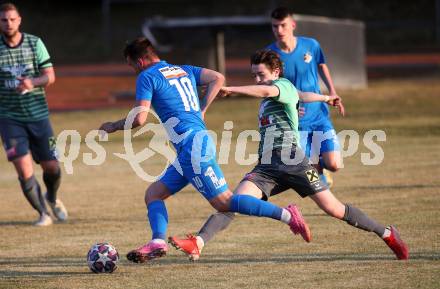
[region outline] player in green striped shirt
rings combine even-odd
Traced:
[[[283,69],[281,61],[277,53],[269,50],[263,50],[255,53],[251,58],[252,75],[257,85],[226,87],[222,88],[223,93],[227,95],[232,93],[262,98],[259,115],[259,123],[261,139],[259,149],[259,160],[257,166],[245,176],[233,193],[239,195],[250,195],[265,200],[272,196],[283,192],[289,189],[293,189],[302,197],[310,197],[324,212],[333,217],[345,221],[350,225],[366,231],[373,232],[385,241],[398,259],[408,259],[409,255],[407,245],[400,239],[398,231],[392,226],[385,227],[369,217],[359,209],[349,204],[344,204],[336,198],[320,178],[317,170],[312,166],[299,145],[298,126],[298,109],[299,97],[303,103],[319,101],[326,102],[335,106],[339,100],[337,96],[326,96],[309,92],[299,92],[289,80],[282,78]],[[205,242],[209,241],[215,234],[228,226],[232,220],[234,215],[230,213],[216,213],[211,216],[196,236],[189,236],[185,239],[170,236],[170,243],[177,248],[182,250],[192,260],[198,259]]]
[[[38,37],[19,31],[21,18],[17,7],[11,3],[0,4],[0,30],[1,34],[0,45],[0,133],[8,160],[12,162],[17,172],[23,193],[31,205],[40,215],[35,225],[40,226],[47,226],[53,223],[46,207],[46,200],[57,219],[64,222],[67,218],[67,212],[63,204],[57,197],[57,191],[60,185],[61,173],[56,156],[56,150],[55,139],[49,119],[49,115],[44,88],[55,81],[55,76],[50,57],[42,41]],[[43,179],[47,189],[47,193],[44,197],[34,174],[32,158],[41,165],[43,172]]]

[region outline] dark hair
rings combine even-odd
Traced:
[[[20,14],[18,8],[13,3],[7,2],[5,2],[0,4],[0,12],[5,12],[9,11],[14,10],[19,14]]]
[[[153,46],[150,40],[144,37],[139,37],[129,43],[127,43],[124,49],[123,53],[125,58],[130,57],[130,59],[135,60],[139,59],[140,58],[146,58],[144,57],[151,58],[157,56],[157,55]]]
[[[274,9],[271,14],[271,18],[278,20],[282,20],[288,17],[291,17],[293,13],[292,12],[289,8],[285,7],[279,7],[275,9]]]
[[[283,76],[283,65],[281,60],[279,56],[276,52],[269,50],[258,50],[250,57],[251,65],[264,64],[272,71],[273,71],[278,68],[280,71],[280,76]]]

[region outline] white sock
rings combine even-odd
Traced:
[[[286,224],[289,224],[291,220],[291,213],[287,210],[283,208],[282,211],[281,218],[280,222],[281,221]]]
[[[384,239],[390,236],[391,235],[391,231],[389,227],[385,228],[385,230],[383,236],[382,234],[382,239]]]
[[[149,242],[158,243],[166,243],[165,240],[161,239],[153,239]]]
[[[197,246],[199,250],[200,252],[204,246],[204,242],[203,238],[202,238],[199,236],[196,237],[197,242]]]

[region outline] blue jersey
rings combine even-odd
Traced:
[[[202,68],[188,65],[177,66],[169,64],[164,61],[160,61],[139,74],[136,84],[136,97],[137,101],[150,100],[153,108],[157,113],[177,151],[177,160],[167,168],[166,172],[161,176],[160,181],[174,194],[190,183],[209,200],[224,192],[228,187],[222,172],[215,159],[215,145],[208,133],[201,114],[199,100],[196,87],[200,84],[200,79]]]
[[[295,49],[289,53],[284,52],[274,43],[268,46],[267,48],[278,53],[283,63],[284,77],[291,81],[298,90],[306,92],[311,92],[320,93],[319,80],[318,65],[325,63],[325,58],[318,42],[314,38],[297,37],[297,43]],[[299,119],[299,123],[300,129],[306,129],[313,124],[325,121],[329,118],[329,112],[328,105],[323,102],[313,102],[311,103],[304,103],[300,104],[305,108],[305,115]]]
[[[202,118],[197,90],[197,86],[200,85],[200,77],[202,68],[188,65],[177,66],[169,64],[164,61],[160,61],[140,73],[136,82],[136,101],[147,100],[151,101],[151,105],[158,115],[168,132],[168,134],[178,153],[181,152],[182,146],[191,146],[192,137],[197,131],[207,130]],[[170,128],[165,124],[173,117],[172,126],[173,134],[181,136],[187,134],[184,140],[180,140],[176,143],[176,138],[170,135]]]

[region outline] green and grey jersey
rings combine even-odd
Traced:
[[[22,38],[20,42],[17,46],[13,47],[8,46],[3,37],[1,37],[0,44],[0,118],[5,118],[23,121],[37,121],[47,118],[49,114],[44,89],[41,87],[37,87],[25,94],[21,94],[16,91],[17,86],[19,82],[16,78],[22,76],[32,78],[40,76],[40,70],[52,66],[49,55],[46,48],[40,38],[26,33],[22,33]]]
[[[273,82],[273,85],[277,86],[279,90],[279,95],[276,97],[272,97],[266,98],[261,102],[259,112],[259,126],[261,138],[259,145],[259,156],[261,159],[264,153],[271,153],[273,149],[292,148],[292,149],[299,145],[298,120],[298,108],[299,98],[297,90],[291,82],[284,78],[279,78]]]

